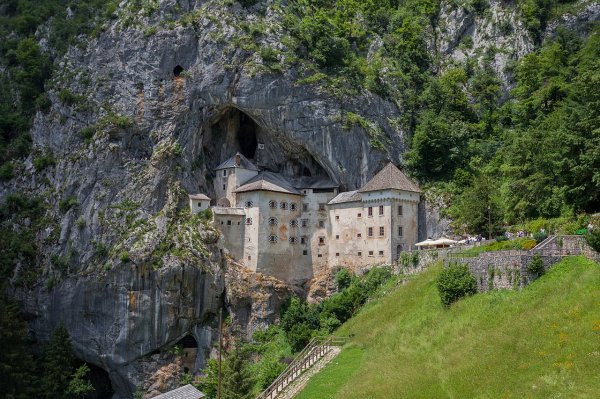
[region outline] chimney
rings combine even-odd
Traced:
[[[235,164],[238,168],[240,166],[241,162],[241,158],[239,153],[238,152],[235,156]]]

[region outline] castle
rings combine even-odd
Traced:
[[[338,185],[326,177],[287,177],[277,173],[262,171],[239,152],[217,167],[214,182],[216,205],[212,207],[215,227],[221,232],[220,243],[229,256],[252,270],[276,277],[286,281],[304,281],[327,268],[346,267],[354,270],[377,264],[390,264],[397,260],[402,251],[411,249],[418,240],[420,188],[390,162],[359,190],[338,193]],[[189,195],[192,213],[199,212],[210,207],[210,198],[203,194]]]

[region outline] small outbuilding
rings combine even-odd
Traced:
[[[189,200],[190,209],[192,214],[196,214],[209,208],[211,199],[204,194],[188,194]]]

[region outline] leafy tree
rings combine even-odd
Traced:
[[[352,274],[348,269],[342,268],[336,273],[335,277],[337,286],[339,291],[343,290],[349,286],[351,284],[352,280]]]
[[[446,307],[463,297],[475,294],[477,291],[477,284],[467,265],[460,264],[458,265],[451,265],[443,269],[437,280],[437,286],[440,296],[442,304]]]
[[[239,347],[236,347],[227,357],[223,367],[222,390],[222,397],[225,399],[248,399],[252,397],[251,392],[253,381],[248,369],[248,362],[245,354],[241,351]]]
[[[66,392],[68,396],[75,398],[84,398],[88,394],[94,392],[94,388],[91,383],[87,377],[90,371],[88,364],[84,364],[77,368],[71,377],[71,379],[69,382],[68,387]]]

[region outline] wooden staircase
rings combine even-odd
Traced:
[[[309,343],[296,357],[271,385],[256,397],[256,399],[276,399],[280,393],[300,376],[305,371],[311,367],[330,352],[333,348],[341,346],[345,344],[348,339],[344,337],[315,337]]]

